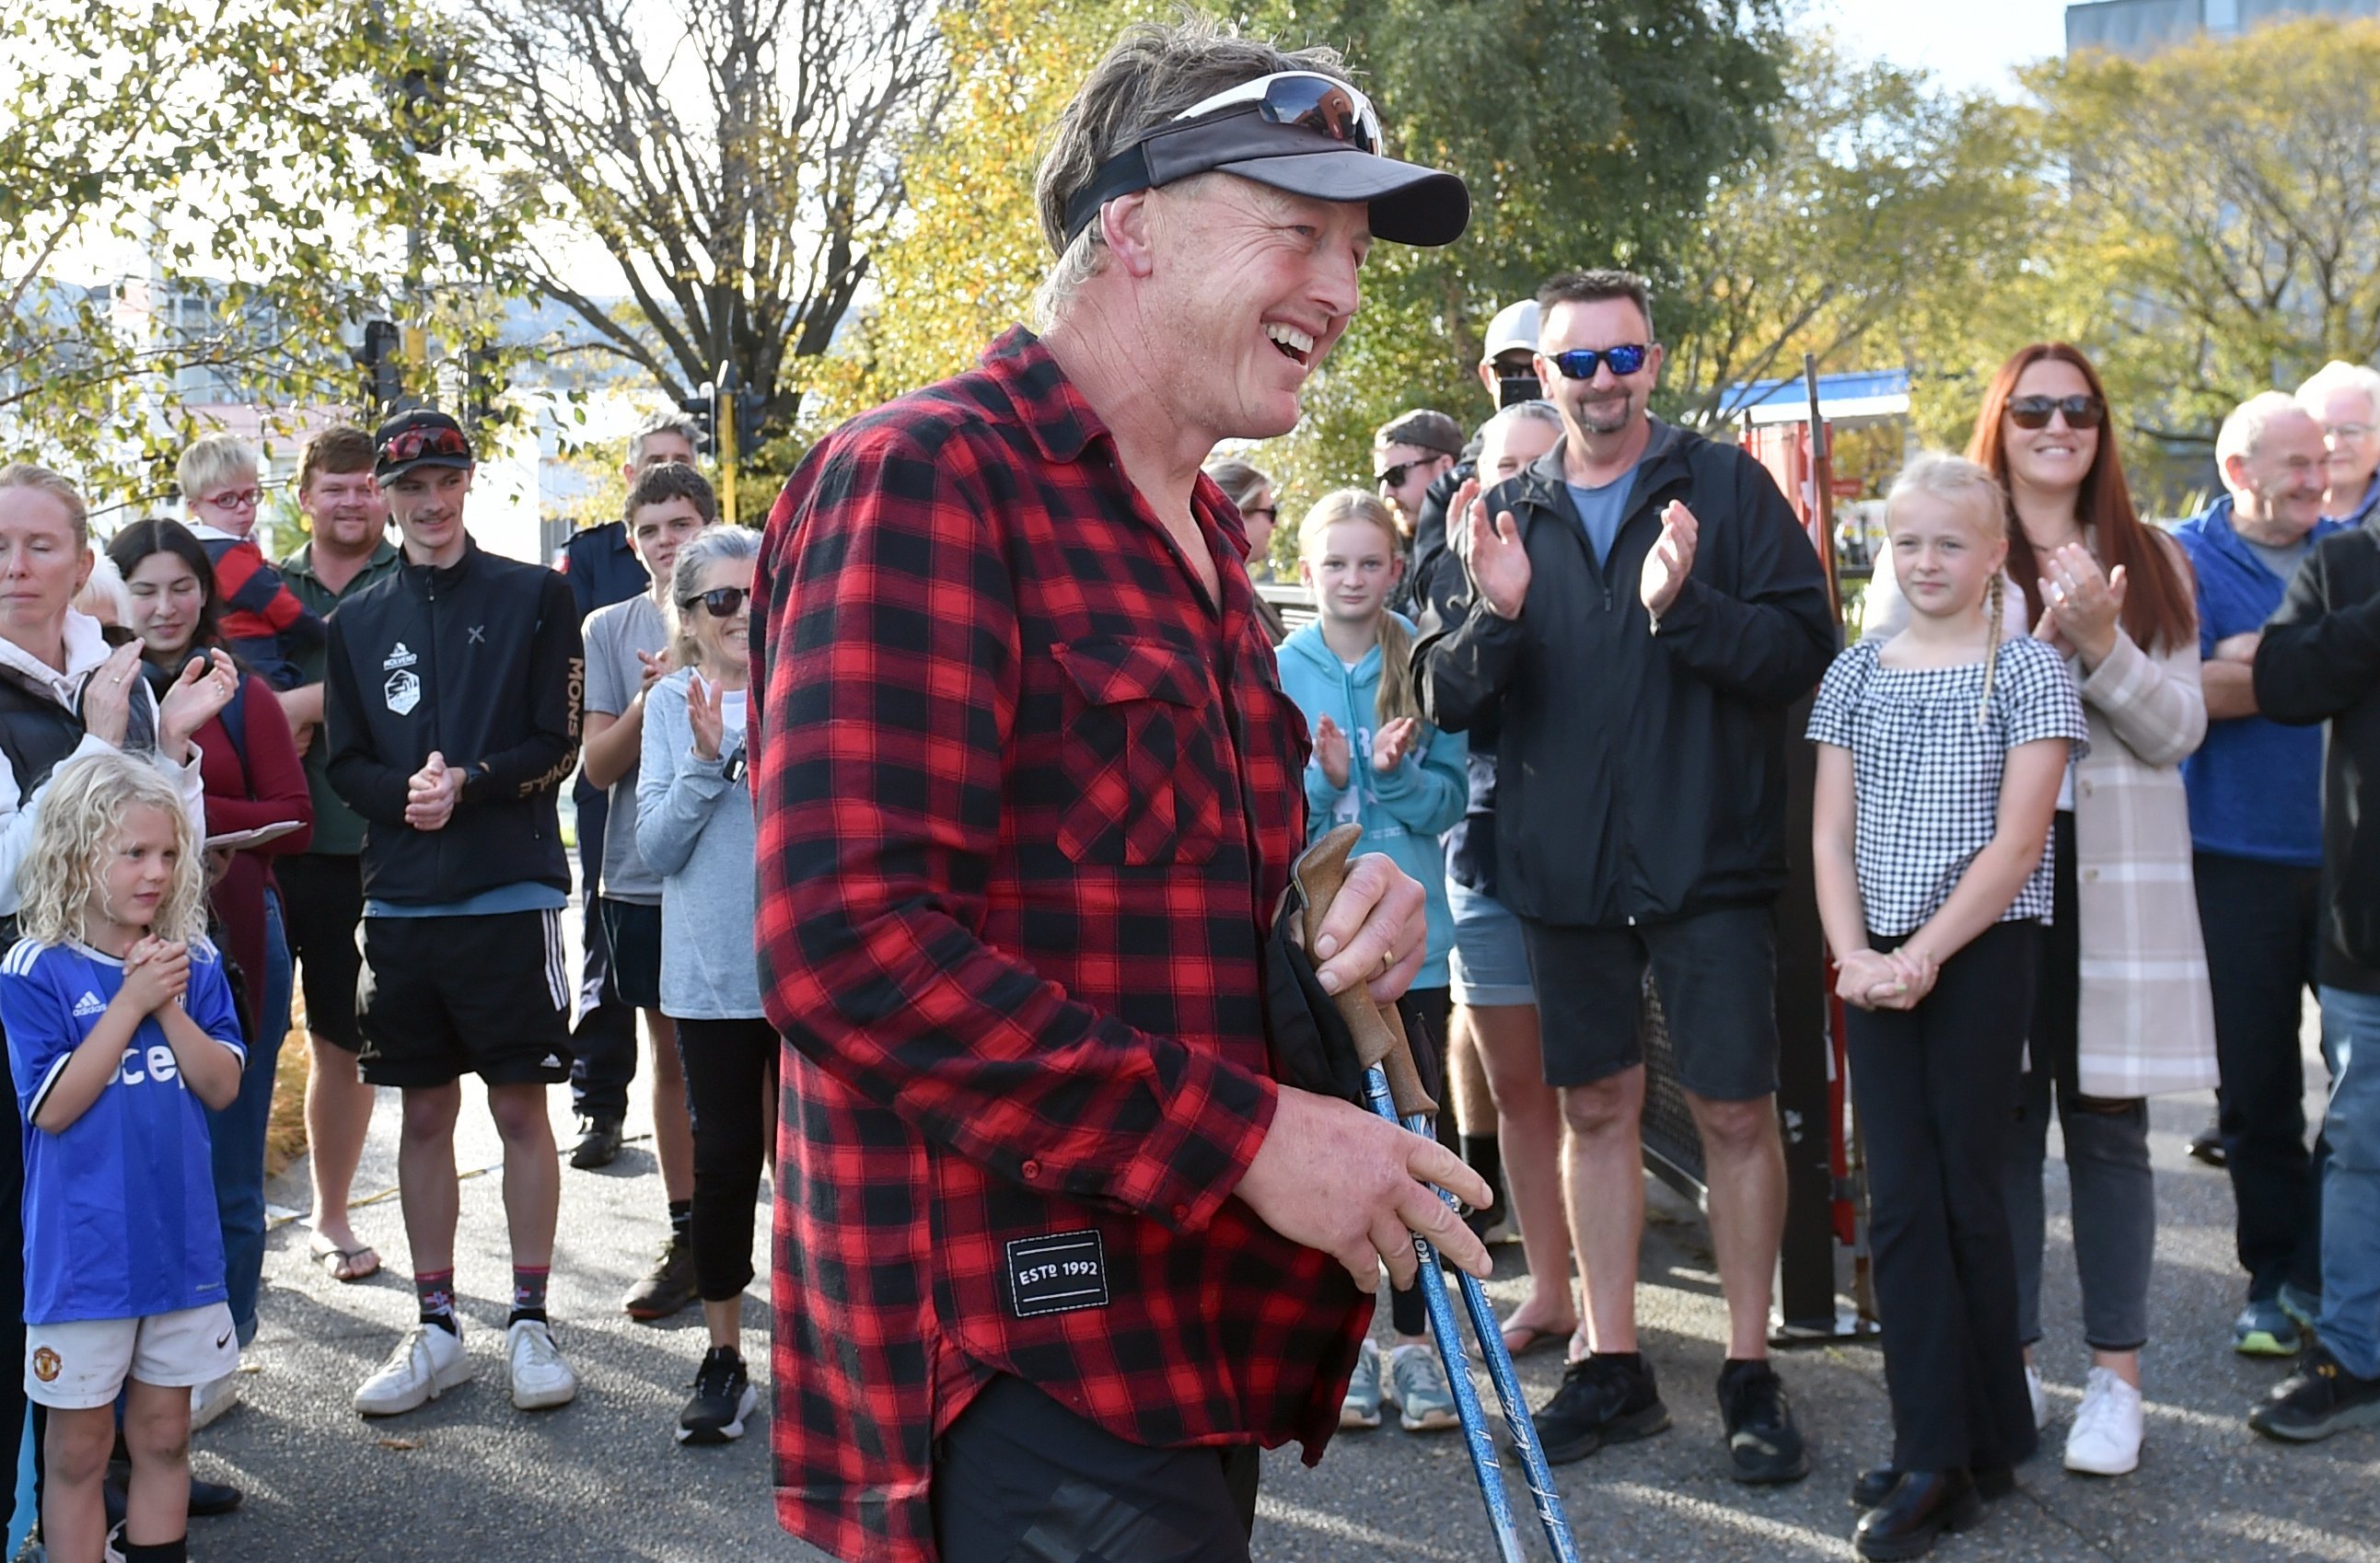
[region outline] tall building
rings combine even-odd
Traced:
[[[2201,31],[2231,36],[2270,20],[2300,16],[2380,17],[2380,0],[2100,0],[2096,3],[2069,5],[2065,13],[2067,52],[2094,48],[2138,57],[2150,55]]]

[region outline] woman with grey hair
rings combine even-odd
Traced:
[[[681,546],[671,572],[670,600],[675,614],[671,672],[648,693],[636,797],[638,854],[662,882],[662,1010],[675,1024],[695,1145],[691,1240],[710,1346],[675,1434],[680,1443],[718,1444],[739,1437],[757,1397],[739,1350],[742,1294],[753,1278],[753,1208],[773,1119],[778,1038],[763,1012],[750,932],[757,915],[755,818],[745,769],[750,598],[759,544],[759,533],[738,526],[713,526]]]

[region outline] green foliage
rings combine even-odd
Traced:
[[[0,410],[18,447],[59,459],[96,492],[138,503],[168,489],[174,454],[194,433],[185,399],[273,406],[355,401],[356,375],[342,339],[365,314],[385,312],[454,340],[475,337],[471,321],[443,316],[430,299],[432,284],[490,280],[521,214],[486,208],[459,169],[494,153],[484,119],[460,102],[433,102],[401,122],[393,82],[438,58],[422,36],[383,24],[370,0],[21,0],[0,11],[0,56],[60,65],[12,73],[0,90]],[[140,256],[145,276],[95,294],[64,269],[103,252]],[[446,152],[428,156],[412,144],[435,127]],[[410,224],[419,236],[407,260],[393,236]]]

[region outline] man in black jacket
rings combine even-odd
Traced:
[[[1835,648],[1836,631],[1818,561],[1767,473],[1746,454],[1653,419],[1645,409],[1661,364],[1645,282],[1622,272],[1558,276],[1542,289],[1538,371],[1562,417],[1564,436],[1539,462],[1479,500],[1475,483],[1460,491],[1449,523],[1469,529],[1464,588],[1426,617],[1416,660],[1427,719],[1458,731],[1492,702],[1500,707],[1497,877],[1501,897],[1522,920],[1538,997],[1547,1081],[1560,1088],[1569,1144],[1571,1226],[1587,1286],[1590,1352],[1536,1418],[1550,1458],[1570,1460],[1669,1424],[1650,1367],[1636,1351],[1633,1301],[1642,1213],[1640,1121],[1645,1084],[1637,1016],[1648,966],[1704,1147],[1714,1242],[1730,1317],[1730,1346],[1718,1393],[1735,1476],[1745,1481],[1790,1481],[1807,1473],[1807,1455],[1765,1350],[1772,1278],[1781,1235],[1786,1185],[1776,1111],[1773,902],[1784,885],[1785,708],[1816,684]]]
[[[576,1377],[554,1346],[544,1309],[561,1178],[547,1108],[548,1088],[570,1073],[570,993],[559,922],[570,882],[554,802],[577,758],[584,663],[575,600],[560,574],[482,553],[462,525],[473,463],[468,438],[445,414],[417,409],[379,429],[375,471],[403,539],[402,570],[349,599],[333,620],[325,685],[330,784],[367,822],[361,859],[365,908],[358,1060],[367,1082],[403,1089],[400,1189],[421,1319],[354,1398],[367,1416],[407,1412],[472,1375],[455,1308],[454,1242],[459,1195],[452,1145],[464,1072],[479,1073],[505,1150],[504,1189],[514,1251],[514,1297],[506,1347],[513,1401],[523,1410],[562,1405],[576,1396]]]
[[[2380,515],[2319,540],[2295,572],[2281,607],[2262,631],[2252,672],[2256,707],[2267,719],[2291,724],[2326,723],[2323,803],[2324,865],[2318,976],[2325,1045],[2334,1080],[2323,1128],[2330,1157],[2322,1180],[2321,1308],[2299,1367],[2249,1419],[2257,1431],[2293,1441],[2313,1441],[2351,1425],[2380,1424]]]

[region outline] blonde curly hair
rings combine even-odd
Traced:
[[[189,942],[203,937],[206,925],[202,848],[174,784],[151,763],[110,751],[73,760],[59,768],[40,798],[32,842],[19,877],[21,898],[18,918],[22,935],[42,944],[59,944],[82,938],[84,914],[127,813],[138,806],[154,806],[174,821],[178,856],[170,885],[149,930],[159,939]]]

